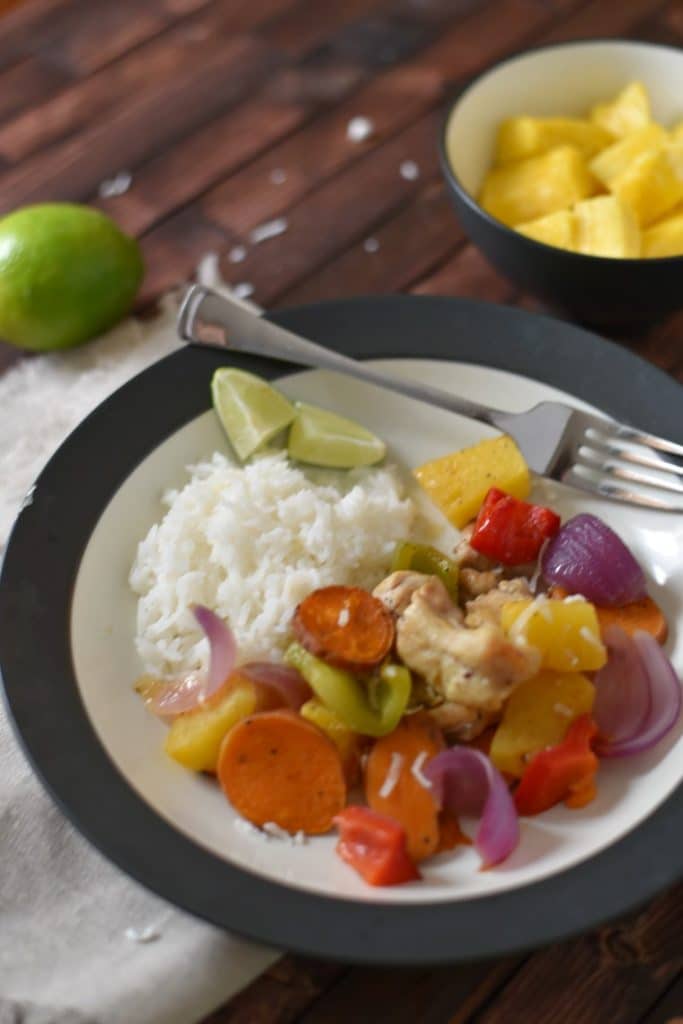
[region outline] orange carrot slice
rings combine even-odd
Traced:
[[[668,633],[668,624],[663,612],[656,602],[651,597],[647,596],[641,599],[620,607],[604,607],[596,606],[596,612],[602,634],[609,625],[618,625],[626,632],[631,635],[639,629],[648,632],[661,644],[665,643]],[[562,599],[569,595],[563,588],[556,586],[551,590],[551,596],[558,599]]]
[[[258,827],[271,822],[291,833],[299,831],[312,835],[325,833],[331,829],[334,817],[346,804],[346,785],[341,758],[333,742],[317,728],[289,709],[255,713],[232,728],[223,742],[218,759],[217,772],[220,783],[231,804],[245,818]]]
[[[422,860],[438,851],[440,838],[439,811],[431,790],[420,781],[420,767],[444,748],[445,744],[440,730],[432,718],[426,713],[419,712],[403,718],[395,730],[375,743],[368,758],[365,779],[365,793],[368,804],[375,811],[391,816],[403,826],[406,832],[408,853],[416,861]]]
[[[332,665],[352,671],[364,671],[377,666],[390,651],[394,638],[394,622],[391,614],[381,601],[368,592],[358,588],[342,586],[330,586],[313,591],[295,610],[293,630],[300,643],[313,654]]]

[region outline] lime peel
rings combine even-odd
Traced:
[[[290,429],[288,444],[289,456],[299,461],[323,467],[346,469],[372,465],[382,460],[386,453],[386,445],[375,435],[355,422],[324,409],[301,402],[296,402],[296,417]]]

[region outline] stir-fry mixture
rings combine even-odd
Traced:
[[[424,860],[473,842],[486,868],[504,861],[519,843],[519,817],[541,814],[559,804],[577,810],[595,799],[601,759],[633,755],[653,747],[674,725],[681,708],[681,685],[662,647],[667,631],[665,616],[647,592],[644,573],[628,548],[603,520],[586,513],[562,522],[555,510],[528,502],[528,472],[510,438],[498,438],[420,467],[414,475],[450,520],[463,529],[458,546],[448,552],[407,539],[395,547],[392,570],[370,590],[340,584],[315,589],[292,609],[289,645],[281,662],[243,662],[231,626],[205,606],[194,606],[194,616],[210,641],[210,669],[171,682],[145,678],[137,685],[151,710],[169,722],[166,753],[190,770],[214,774],[233,809],[256,828],[314,837],[338,829],[337,854],[372,885],[392,885],[418,879]],[[461,817],[480,819],[472,840],[460,828]]]

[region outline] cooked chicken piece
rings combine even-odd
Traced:
[[[459,565],[460,569],[473,569],[484,573],[494,567],[495,563],[485,556],[481,554],[471,547],[469,543],[474,529],[474,523],[472,522],[463,528],[461,537],[454,550],[452,558]]]
[[[471,568],[461,568],[458,579],[458,594],[460,602],[464,604],[479,596],[487,593],[496,587],[501,579],[501,570],[490,570],[482,571]]]
[[[465,625],[475,628],[487,622],[500,625],[501,611],[504,604],[510,601],[526,599],[533,597],[527,579],[518,577],[510,580],[498,580],[496,587],[467,602],[466,607]]]
[[[422,676],[449,701],[463,704],[469,708],[496,712],[517,685],[537,672],[540,664],[540,651],[526,645],[518,645],[508,640],[499,626],[487,622],[474,629],[466,627],[451,612],[443,614],[443,598],[432,584],[437,582],[448,596],[439,580],[430,577],[429,584],[414,591],[409,604],[397,621],[397,651],[404,663]]]
[[[439,726],[446,735],[464,742],[468,742],[478,736],[497,719],[497,715],[465,706],[454,702],[446,701],[438,706],[428,709],[428,713],[433,717]]]
[[[463,616],[461,611],[452,601],[445,586],[438,577],[406,570],[400,570],[391,574],[375,587],[373,594],[382,601],[389,610],[399,617],[406,611],[415,593],[420,591],[436,613],[457,623],[462,622]]]

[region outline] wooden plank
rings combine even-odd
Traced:
[[[11,162],[23,160],[46,146],[93,124],[97,118],[106,118],[127,104],[139,102],[142,96],[169,83],[178,76],[216,56],[219,60],[225,46],[235,35],[239,24],[238,11],[233,2],[231,7],[216,4],[175,26],[84,80],[78,82],[0,128],[0,155]],[[266,0],[265,7],[263,1],[251,6],[265,16],[283,5],[287,0]]]
[[[434,136],[438,122],[437,115],[429,115],[378,149],[367,154],[346,170],[327,182],[288,212],[286,233],[251,248],[243,262],[235,265],[224,259],[221,265],[225,278],[233,283],[248,281],[255,287],[255,301],[267,305],[296,284],[322,262],[330,259],[347,246],[361,239],[412,196],[437,173],[437,157]],[[403,160],[414,160],[421,170],[421,180],[408,180],[401,175],[400,167]]]
[[[274,1024],[287,1024],[300,1019],[300,1014],[340,978],[344,975],[347,969],[340,965],[330,964],[302,957],[285,956],[234,998],[229,1004],[206,1019],[202,1024]]]
[[[623,923],[607,927],[596,933],[556,945],[536,953],[514,977],[490,1006],[474,1017],[473,1024],[507,1024],[528,1019],[529,1008],[533,1007],[533,1024],[584,1024],[595,1021],[636,1024],[675,978],[683,963],[680,935],[680,919],[683,908],[683,887],[657,898],[647,910]]]
[[[339,30],[362,17],[366,17],[373,11],[387,6],[391,0],[346,0],[342,3],[320,2],[312,3],[308,0],[300,0],[293,10],[275,21],[264,30],[264,35],[272,45],[288,54],[291,58],[300,58],[339,32]]]
[[[146,267],[146,275],[136,302],[136,308],[144,308],[166,292],[183,284],[192,278],[201,258],[211,251],[220,252],[230,244],[230,236],[218,227],[204,220],[195,208],[189,208],[158,227],[143,238],[141,244]]]
[[[434,969],[401,969],[358,968],[351,971],[299,1018],[302,1024],[334,1024],[356,1020],[375,1021],[391,1020],[392,1024],[443,1024],[464,1005],[478,1005],[515,973],[522,960],[510,957],[494,964],[483,963]]]
[[[634,31],[640,23],[663,6],[663,0],[622,0],[618,3],[606,3],[595,0],[582,9],[580,9],[569,18],[558,23],[546,36],[545,42],[557,42],[575,39],[605,36]]]
[[[436,295],[460,295],[494,302],[507,303],[512,301],[515,291],[510,282],[498,275],[486,261],[477,248],[469,243],[434,272],[415,284],[411,290],[417,294]]]
[[[462,238],[462,233],[455,219],[443,185],[434,182],[419,193],[415,200],[373,231],[372,236],[357,244],[305,279],[300,285],[280,296],[280,304],[293,305],[329,298],[339,298],[361,294],[384,294],[402,290],[440,263]]]
[[[35,58],[29,57],[9,66],[0,72],[0,120],[4,120],[13,116],[23,109],[34,107],[70,81],[69,76],[57,69],[49,66]]]
[[[201,63],[192,65],[160,87],[132,102],[108,120],[97,123],[77,136],[34,156],[18,167],[0,176],[0,209],[7,210],[21,203],[51,199],[81,200],[94,193],[102,179],[121,169],[142,161],[217,114],[246,93],[254,81],[264,75],[277,61],[276,55],[261,41],[253,37],[237,36]]]
[[[429,72],[412,72],[400,68],[373,81],[325,116],[298,132],[205,196],[202,207],[209,217],[238,233],[246,233],[257,224],[281,214],[314,188],[379,144],[387,137],[411,122],[421,112],[433,105],[440,92],[440,80]],[[348,122],[356,115],[367,117],[375,124],[372,138],[360,144],[349,141],[347,134]],[[270,176],[275,168],[282,171],[287,178],[280,186],[273,187]]]
[[[642,1020],[641,1024],[683,1024],[683,972],[664,994],[661,998]]]

